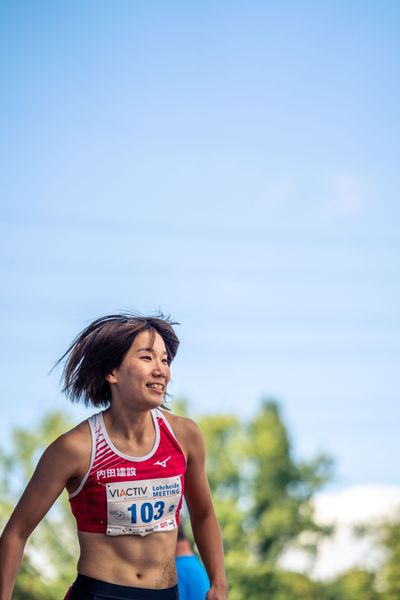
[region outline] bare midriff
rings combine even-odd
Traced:
[[[114,584],[145,588],[162,589],[171,587],[176,584],[175,554],[177,529],[166,532],[156,532],[143,537],[133,535],[109,536],[99,533],[78,532],[80,547],[80,558],[78,562],[78,572],[87,576]]]

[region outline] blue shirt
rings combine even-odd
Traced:
[[[178,582],[179,596],[180,600],[204,600],[210,586],[208,577],[204,567],[197,557],[193,555],[186,556],[181,556],[176,558],[176,566],[178,578]]]

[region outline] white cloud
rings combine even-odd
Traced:
[[[335,535],[321,543],[318,556],[313,565],[303,551],[294,548],[289,550],[282,559],[281,563],[284,567],[297,570],[309,570],[313,577],[322,579],[334,576],[354,566],[375,567],[382,557],[381,550],[375,546],[372,536],[357,537],[353,530],[355,526],[375,523],[385,518],[389,518],[395,515],[400,506],[400,486],[362,485],[347,488],[336,492],[324,492],[317,495],[314,502],[316,521],[321,524],[335,524]]]

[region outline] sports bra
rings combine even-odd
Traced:
[[[111,536],[120,535],[137,535],[144,536],[154,532],[170,531],[178,526],[184,490],[184,476],[186,469],[186,459],[170,425],[160,409],[153,409],[151,413],[155,429],[155,443],[148,455],[141,457],[133,457],[122,453],[114,446],[106,431],[102,412],[95,414],[88,419],[92,440],[92,450],[89,468],[78,488],[69,496],[72,512],[76,520],[79,531],[98,533],[104,533]]]

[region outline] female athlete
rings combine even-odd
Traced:
[[[166,600],[178,598],[175,564],[175,552],[180,511],[184,494],[189,512],[195,540],[210,579],[210,586],[206,600],[226,600],[227,594],[221,535],[213,506],[205,470],[205,447],[199,428],[192,420],[165,412],[164,400],[170,378],[170,365],[177,352],[179,341],[168,318],[118,314],[98,318],[76,338],[61,360],[66,359],[64,370],[64,390],[70,399],[102,410],[55,440],[43,453],[34,474],[3,532],[0,545],[0,600],[10,600],[27,539],[64,489],[68,491],[71,508],[77,523],[80,552],[77,568],[78,574],[65,598],[69,600]]]

